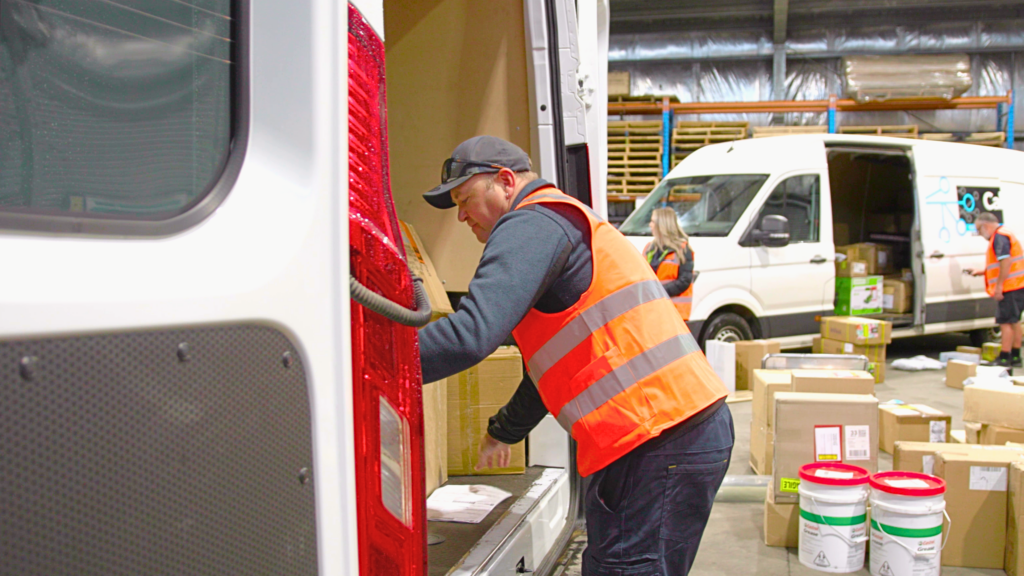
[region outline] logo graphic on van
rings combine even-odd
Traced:
[[[926,204],[939,206],[942,224],[938,231],[939,239],[945,243],[949,243],[952,237],[951,225],[961,237],[976,232],[975,219],[983,212],[993,212],[1002,223],[1003,218],[999,195],[999,188],[983,187],[968,187],[960,186],[956,187],[956,198],[952,197],[953,190],[949,177],[940,177],[938,189],[926,197]]]

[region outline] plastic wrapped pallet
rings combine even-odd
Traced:
[[[849,56],[842,59],[842,66],[847,96],[861,103],[898,99],[919,98],[949,100],[962,95],[971,87],[970,57],[965,54],[946,54],[940,55],[862,56]]]

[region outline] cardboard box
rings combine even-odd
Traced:
[[[508,468],[490,469],[478,472],[473,470],[477,460],[480,439],[487,430],[489,418],[508,402],[522,380],[522,358],[517,347],[512,346],[502,347],[478,365],[448,379],[447,389],[448,433],[448,476],[468,475],[516,474],[525,472],[525,444],[521,442],[512,446],[511,464]]]
[[[836,278],[855,278],[866,277],[868,268],[866,262],[862,260],[851,260],[845,259],[843,260],[836,260],[835,264],[836,274]]]
[[[1018,429],[1024,429],[1024,387],[1009,385],[1002,387],[983,385],[975,385],[964,388],[964,409],[963,420]]]
[[[905,441],[896,442],[895,450],[893,454],[893,469],[930,474],[934,474],[934,463],[935,455],[941,452],[964,454],[974,451],[978,451],[987,453],[1016,454],[1024,457],[1024,447],[1000,446],[984,446],[959,443],[932,443]]]
[[[1008,576],[1024,576],[1024,463],[1015,462],[1010,465],[1009,472],[1006,551],[1004,563],[1004,569]]]
[[[829,339],[861,345],[871,345],[886,344],[891,343],[892,323],[872,319],[841,316],[824,317],[821,322],[821,337]]]
[[[870,363],[876,364],[876,369],[874,373],[876,383],[884,382],[885,377],[886,355],[886,345],[859,345],[826,338],[821,338],[821,353],[830,354],[862,355],[867,357]]]
[[[779,342],[768,340],[755,340],[751,341],[741,341],[735,343],[736,366],[736,390],[752,390],[753,371],[761,368],[762,359],[767,355],[780,353],[781,347]]]
[[[1010,464],[1021,459],[1021,454],[1002,454],[974,450],[965,454],[942,452],[937,455],[935,463],[935,475],[946,481],[945,503],[950,522],[945,537],[946,542],[942,554],[942,566],[1002,569],[1005,561],[1006,543],[1006,526]]]
[[[425,290],[431,305],[432,319],[435,320],[454,312],[442,282],[438,275],[428,255],[420,238],[413,227],[405,222],[400,222],[400,227],[404,244],[408,265],[413,274],[423,279]]]
[[[881,404],[879,408],[879,435],[880,449],[890,454],[894,453],[896,441],[908,441],[938,443],[950,443],[951,421],[951,416],[922,404],[914,405]]]
[[[773,430],[774,416],[774,407],[773,403],[774,397],[778,392],[791,391],[792,387],[791,372],[787,370],[766,370],[756,369],[753,374],[754,387],[752,397],[752,420],[758,420],[765,423],[768,430]]]
[[[629,96],[631,87],[629,71],[608,71],[607,75],[608,79],[608,96]]]
[[[981,445],[987,445],[1004,446],[1007,442],[1016,443],[1024,443],[1024,430],[1015,429],[1002,426],[986,424],[981,424],[977,443]]]
[[[983,424],[970,422],[963,422],[964,426],[965,438],[967,444],[973,444],[975,445],[980,444],[980,431]]]
[[[864,371],[836,370],[807,370],[801,369],[791,371],[792,387],[793,392],[848,394],[874,394],[875,379],[872,375]]]
[[[448,478],[448,454],[447,443],[448,439],[447,424],[447,379],[423,385],[424,437],[426,495],[430,495],[436,488],[445,484]]]
[[[885,312],[898,313],[906,313],[912,310],[913,284],[905,281],[887,278],[883,280],[883,309]]]
[[[775,396],[775,442],[773,460],[773,486],[776,502],[796,502],[799,482],[798,469],[805,464],[815,462],[844,462],[863,467],[872,473],[877,471],[878,429],[878,400],[872,395],[778,392]]]
[[[823,339],[820,335],[812,336],[812,354],[823,354]]]
[[[835,282],[836,290],[836,301],[835,314],[842,316],[851,315],[855,316],[860,315],[881,313],[883,309],[883,278],[879,276],[869,276],[858,278],[836,278]]]
[[[767,476],[772,474],[772,462],[774,450],[774,434],[768,428],[766,422],[755,420],[751,420],[751,441],[750,458],[749,462],[751,467],[758,475]]]
[[[844,246],[837,246],[836,252],[845,254],[848,260],[862,260],[866,262],[868,267],[868,275],[879,275],[887,273],[894,269],[894,263],[892,247],[884,244],[868,243],[860,243]]]
[[[963,381],[970,377],[975,377],[978,364],[966,362],[958,360],[951,360],[947,362],[946,368],[945,385],[952,388],[960,389],[964,389]]]
[[[763,526],[764,543],[771,547],[778,547],[795,548],[799,546],[799,503],[792,503],[776,502],[770,485],[766,493]]]
[[[982,353],[982,349],[980,347],[964,346],[961,345],[956,347],[956,352],[968,354],[978,355],[980,357]]]

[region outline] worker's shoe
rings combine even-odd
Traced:
[[[1007,368],[1013,368],[1014,366],[1013,362],[1009,356],[1000,356],[993,364],[996,366]]]
[[[1022,360],[1021,356],[1016,356],[1018,357],[1013,357],[1011,360],[1011,367],[1020,368],[1024,368],[1024,362],[1022,362]]]

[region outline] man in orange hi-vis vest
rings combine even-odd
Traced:
[[[968,270],[973,276],[984,276],[986,284],[986,291],[997,303],[996,323],[1000,326],[1002,347],[998,364],[1007,367],[1021,367],[1021,345],[1022,339],[1021,316],[1024,311],[1024,252],[1019,241],[1013,233],[1001,226],[998,219],[994,214],[987,212],[980,215],[976,220],[977,231],[990,242],[986,254],[986,266],[984,270]]]
[[[591,210],[530,171],[530,159],[518,146],[494,137],[480,136],[461,143],[443,164],[441,184],[423,195],[433,207],[458,209],[458,216],[485,246],[477,271],[456,313],[419,330],[423,381],[435,381],[468,369],[483,360],[512,334],[522,353],[527,373],[512,399],[492,418],[480,445],[478,468],[508,465],[511,444],[521,441],[550,411],[576,441],[578,473],[592,478],[585,497],[588,542],[583,561],[583,575],[638,574],[685,575],[693,561],[716,494],[729,465],[734,435],[732,419],[724,400],[727,394],[649,264],[625,237]]]

